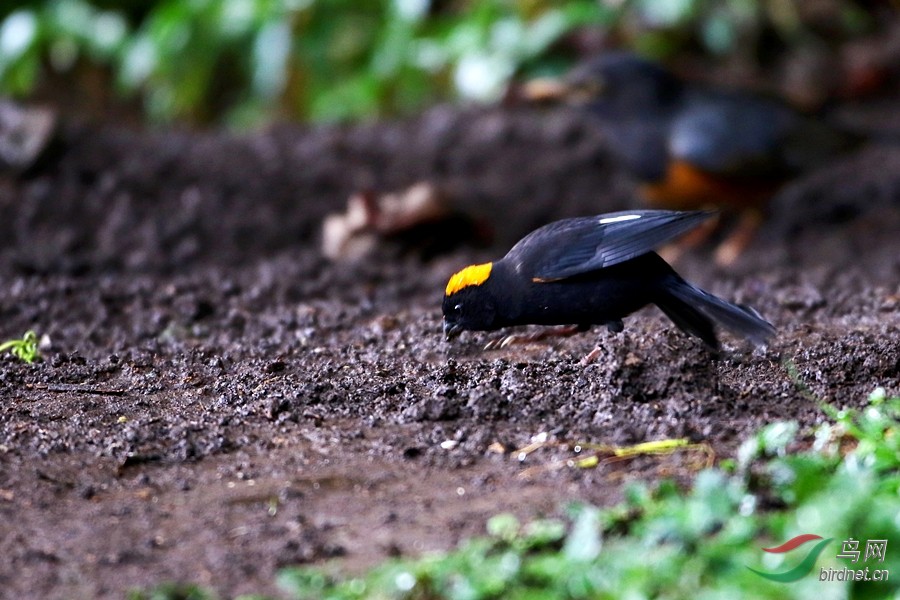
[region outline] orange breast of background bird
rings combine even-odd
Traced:
[[[778,184],[769,180],[754,180],[746,178],[737,178],[705,172],[684,161],[672,160],[668,165],[665,177],[660,181],[642,185],[639,190],[644,200],[650,205],[670,209],[685,210],[703,208],[711,205],[738,208],[748,208],[763,203],[776,191]]]

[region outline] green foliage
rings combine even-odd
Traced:
[[[816,10],[808,9],[809,3],[801,0],[782,0],[778,2],[766,2],[758,0],[727,0],[720,2],[708,2],[701,0],[627,0],[621,4],[621,11],[617,16],[617,28],[627,45],[649,55],[664,56],[695,43],[711,55],[743,54],[753,56],[772,52],[773,47],[801,46],[808,43],[820,44],[837,38],[855,35],[869,28],[875,18],[859,3],[848,0],[826,0],[817,4]]]
[[[725,2],[637,0],[603,2],[596,0],[459,0],[453,3],[430,0],[165,0],[36,0],[0,6],[0,93],[25,97],[55,75],[58,86],[78,82],[101,98],[109,96],[109,81],[123,97],[140,97],[146,114],[152,122],[169,122],[176,119],[248,126],[283,116],[316,121],[331,121],[408,112],[446,97],[480,101],[497,101],[512,76],[529,72],[560,71],[581,51],[577,42],[555,57],[548,50],[567,33],[583,27],[602,29],[622,46],[662,58],[684,49],[702,48],[712,55],[749,54],[752,58],[778,48],[828,44],[870,29],[876,21],[857,0],[822,0],[815,11],[806,11],[802,1],[729,0]]]
[[[879,388],[863,410],[828,410],[834,421],[821,426],[811,436],[798,436],[797,423],[778,423],[767,426],[743,445],[731,473],[716,468],[700,472],[688,494],[669,481],[653,490],[641,485],[629,488],[623,505],[607,509],[575,506],[568,529],[559,521],[541,521],[523,526],[511,515],[500,515],[488,521],[488,538],[470,540],[453,553],[387,563],[360,577],[343,579],[320,568],[288,569],[281,574],[280,584],[297,598],[344,600],[368,598],[415,599],[512,599],[719,598],[758,597],[790,599],[817,597],[900,598],[900,586],[893,582],[820,582],[819,568],[881,568],[900,573],[900,552],[889,544],[884,563],[855,565],[837,557],[843,539],[900,539],[900,522],[896,519],[900,498],[900,398],[889,398]],[[767,572],[784,572],[801,562],[803,551],[767,556],[760,548],[774,546],[802,533],[815,533],[830,539],[811,574],[789,585],[763,579],[747,567]]]
[[[478,100],[498,100],[508,79],[526,62],[540,55],[563,34],[582,24],[602,22],[605,12],[595,0],[509,2],[505,0],[468,0],[448,9],[433,7],[428,0],[380,0],[368,2],[337,0],[157,0],[143,13],[127,2],[124,10],[101,8],[85,0],[45,0],[7,14],[0,30],[0,91],[20,95],[30,92],[38,83],[47,60],[52,71],[69,71],[82,62],[111,71],[123,95],[141,94],[148,117],[157,122],[183,118],[204,122],[220,117],[233,124],[248,125],[277,113],[324,122],[413,110],[428,102],[452,95]]]
[[[28,330],[21,339],[13,339],[0,343],[0,354],[7,351],[17,358],[29,364],[35,361],[40,355],[38,348],[38,340],[34,331]]]

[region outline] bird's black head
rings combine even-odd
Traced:
[[[591,106],[614,116],[662,108],[677,98],[682,86],[681,82],[672,74],[660,65],[628,52],[608,52],[577,66],[560,82],[554,83],[542,79],[526,86],[525,96],[535,100],[563,100],[572,104]]]
[[[626,52],[612,52],[603,54],[573,69],[566,77],[566,85],[573,90],[582,90],[582,95],[588,102],[601,100],[613,106],[625,109],[638,110],[665,104],[677,95],[681,87],[681,82],[659,64]]]
[[[443,315],[443,330],[448,340],[465,330],[483,331],[497,329],[497,313],[494,295],[491,291],[490,279],[493,263],[486,263],[468,267],[453,275],[447,285],[442,305]]]

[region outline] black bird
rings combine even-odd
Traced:
[[[700,289],[684,280],[653,250],[660,245],[696,227],[712,214],[704,211],[685,212],[657,210],[636,210],[563,220],[551,223],[534,231],[521,240],[501,260],[467,267],[450,278],[443,298],[444,332],[450,340],[464,330],[486,331],[524,324],[576,326],[568,332],[585,331],[596,325],[605,325],[612,331],[622,331],[624,317],[649,304],[656,304],[682,331],[700,338],[711,350],[719,347],[715,323],[757,345],[764,345],[776,330],[752,309],[730,303]]]

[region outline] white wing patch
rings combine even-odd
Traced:
[[[614,217],[603,218],[599,220],[599,224],[608,224],[629,221],[639,219],[642,217],[638,214],[629,214],[627,215],[622,215]]]

